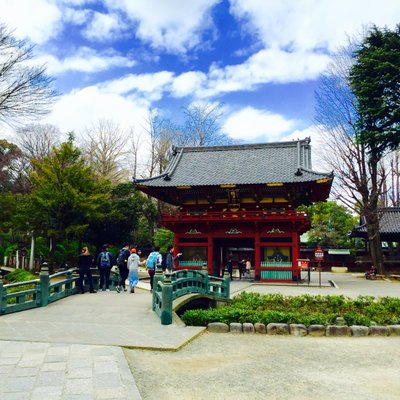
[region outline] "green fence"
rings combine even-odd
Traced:
[[[261,270],[261,279],[276,280],[278,281],[283,280],[292,280],[292,270]]]
[[[71,269],[53,274],[49,275],[47,267],[43,266],[38,279],[29,281],[20,282],[4,285],[0,279],[0,315],[21,311],[33,308],[46,306],[50,303],[80,292],[77,285],[78,277],[76,269]],[[114,290],[119,278],[118,273],[112,273],[110,280],[110,289]],[[93,275],[93,280],[94,288],[98,290],[99,284],[99,275]],[[15,288],[20,288],[16,292]]]
[[[230,280],[229,275],[223,278],[209,276],[207,272],[207,267],[203,267],[203,270],[181,270],[168,274],[163,274],[161,269],[157,269],[156,273],[154,276],[152,308],[160,318],[163,325],[168,325],[172,323],[172,308],[173,300],[190,293],[198,293],[203,294],[216,300],[221,299],[230,299]]]

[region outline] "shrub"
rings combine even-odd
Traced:
[[[15,269],[15,270],[7,274],[6,274],[4,278],[5,282],[10,283],[22,282],[36,279],[37,277],[31,273],[23,269]]]
[[[359,325],[370,326],[372,320],[381,325],[398,323],[400,319],[400,298],[376,298],[369,296],[360,296],[354,299],[343,296],[314,296],[310,295],[294,296],[285,296],[281,294],[270,294],[264,295],[244,292],[234,297],[229,305],[217,309],[188,311],[181,317],[187,325],[194,325],[205,326],[210,322],[222,322],[226,323],[237,322],[248,322],[252,323],[261,322],[265,324],[272,323],[300,323],[308,326],[314,324],[334,324],[337,317],[342,316],[348,325]]]

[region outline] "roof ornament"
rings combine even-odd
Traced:
[[[165,173],[164,180],[166,181],[170,181],[171,179],[171,178],[168,173],[166,175]]]
[[[167,151],[166,152],[165,156],[167,161],[170,161],[171,158],[175,156],[176,156],[177,152],[176,146],[175,146],[171,144]]]
[[[298,167],[296,172],[295,173],[296,176],[302,176],[303,174],[303,172],[302,172],[300,167]]]

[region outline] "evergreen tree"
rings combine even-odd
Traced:
[[[40,161],[33,161],[35,169],[31,175],[33,190],[29,197],[30,203],[28,219],[35,225],[40,225],[52,239],[52,248],[55,248],[54,240],[70,237],[81,239],[87,231],[92,221],[103,217],[104,204],[110,199],[110,182],[96,179],[92,169],[86,166],[79,149],[75,148],[73,144],[73,137],[70,135],[70,140],[54,150],[53,154]]]

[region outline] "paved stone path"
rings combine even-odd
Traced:
[[[47,307],[0,316],[0,400],[87,400],[112,399],[135,400],[141,398],[130,370],[130,366],[145,399],[157,398],[152,395],[159,392],[159,388],[144,386],[149,381],[146,368],[137,357],[130,357],[131,352],[145,354],[144,359],[153,360],[154,369],[158,364],[154,355],[173,357],[189,375],[198,375],[200,379],[207,379],[207,369],[215,354],[207,350],[201,356],[201,364],[192,363],[189,372],[183,351],[177,353],[144,351],[139,349],[177,350],[203,332],[205,328],[185,327],[176,319],[171,326],[162,326],[157,316],[151,310],[151,296],[147,282],[142,280],[140,289],[135,294],[108,292],[72,296],[51,304]],[[233,294],[243,290],[264,292],[278,292],[289,295],[305,293],[322,294],[342,294],[353,296],[360,294],[380,296],[387,295],[400,297],[400,282],[369,281],[350,274],[323,274],[322,288],[318,287],[318,275],[313,273],[310,288],[307,284],[295,285],[253,285],[247,281],[234,281],[230,290]],[[253,350],[244,350],[239,354],[240,346],[229,340],[235,350],[236,357],[250,362],[253,356]],[[181,392],[183,397],[162,397],[167,398],[204,398],[199,391],[204,385],[204,381],[195,391],[196,397]],[[168,385],[168,375],[163,369],[154,374],[163,378],[158,383]],[[310,340],[301,338],[301,343],[295,338],[287,338],[301,347]],[[213,372],[223,380],[223,369],[219,370],[217,364]],[[319,356],[320,363],[315,370],[326,368],[323,357]],[[359,339],[344,338],[338,340],[345,344]],[[268,371],[264,369],[259,379],[267,379]],[[263,337],[269,344],[280,338]],[[399,342],[394,338],[387,338],[399,349]],[[193,343],[195,349],[203,341],[203,337]],[[374,368],[373,363],[364,362],[364,367]],[[330,278],[335,280],[337,287],[329,285]],[[232,395],[228,384],[226,398]],[[318,345],[323,345],[328,338],[322,338]],[[196,383],[194,379],[189,388],[195,389]],[[251,343],[248,339],[241,337],[242,342]],[[290,397],[268,397],[264,398],[291,398]],[[168,364],[159,363],[160,368]],[[396,364],[396,375],[400,372]],[[142,372],[137,371],[142,364]],[[203,392],[210,392],[210,387]],[[284,356],[285,345],[282,350]]]

